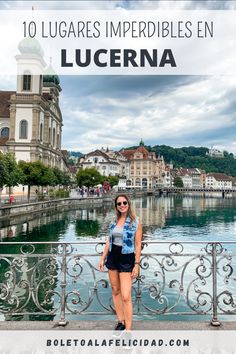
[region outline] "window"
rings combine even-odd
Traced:
[[[4,127],[1,131],[1,137],[9,137],[9,128],[8,127]]]
[[[57,147],[59,150],[60,146],[60,137],[58,133],[57,135]]]
[[[135,180],[136,184],[136,186],[140,186],[141,184],[141,182],[139,178],[136,178],[136,182]]]
[[[23,91],[30,91],[31,89],[31,76],[29,72],[25,72],[23,75]]]
[[[40,141],[44,140],[43,139],[43,125],[41,122],[40,127]]]
[[[49,126],[49,140],[48,141],[50,145],[51,143],[51,128]]]
[[[20,130],[19,134],[20,132],[19,137],[21,139],[27,139],[28,135],[28,122],[26,120],[22,120],[20,123]]]
[[[53,144],[52,144],[54,148],[55,144],[55,128],[53,128]]]
[[[148,179],[144,178],[142,180],[142,187],[147,187],[147,180]]]
[[[43,77],[44,76],[40,75],[40,92],[41,94],[43,83]]]

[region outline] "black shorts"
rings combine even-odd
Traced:
[[[121,253],[122,247],[113,244],[111,252],[108,253],[107,259],[105,264],[108,269],[111,270],[116,270],[119,272],[132,272],[133,269],[135,264],[135,254],[133,253],[127,254],[123,254]]]

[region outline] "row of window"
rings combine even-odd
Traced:
[[[19,138],[22,139],[27,139],[28,133],[28,122],[26,120],[22,120],[20,123],[19,130]],[[3,137],[7,137],[8,139],[9,135],[9,129],[8,127],[4,127],[1,131],[1,132],[0,136]]]
[[[26,120],[21,120],[19,126],[19,138],[22,139],[27,139],[28,137],[28,121]],[[1,129],[0,136],[2,137],[9,137],[9,128],[7,127],[5,127]],[[40,141],[43,141],[43,125],[41,122],[40,127]],[[56,132],[54,127],[53,129],[53,136],[52,138],[53,142],[53,146],[55,146]],[[49,128],[49,140],[51,143],[51,128]],[[59,147],[59,134],[57,134],[57,147]]]

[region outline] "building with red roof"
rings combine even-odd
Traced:
[[[134,188],[154,188],[163,185],[165,173],[165,165],[163,157],[156,157],[155,152],[151,152],[147,150],[142,139],[141,140],[138,148],[134,149],[123,149],[119,152],[126,157],[129,162],[129,174],[127,178],[127,186]]]

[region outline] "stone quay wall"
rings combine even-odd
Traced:
[[[21,204],[5,205],[0,208],[0,220],[7,219],[18,216],[45,211],[52,210],[63,210],[74,209],[78,207],[86,207],[101,206],[107,203],[112,203],[112,197],[105,196],[107,197],[101,197],[91,198],[93,197],[77,199],[79,198],[67,198],[54,200],[33,202]]]

